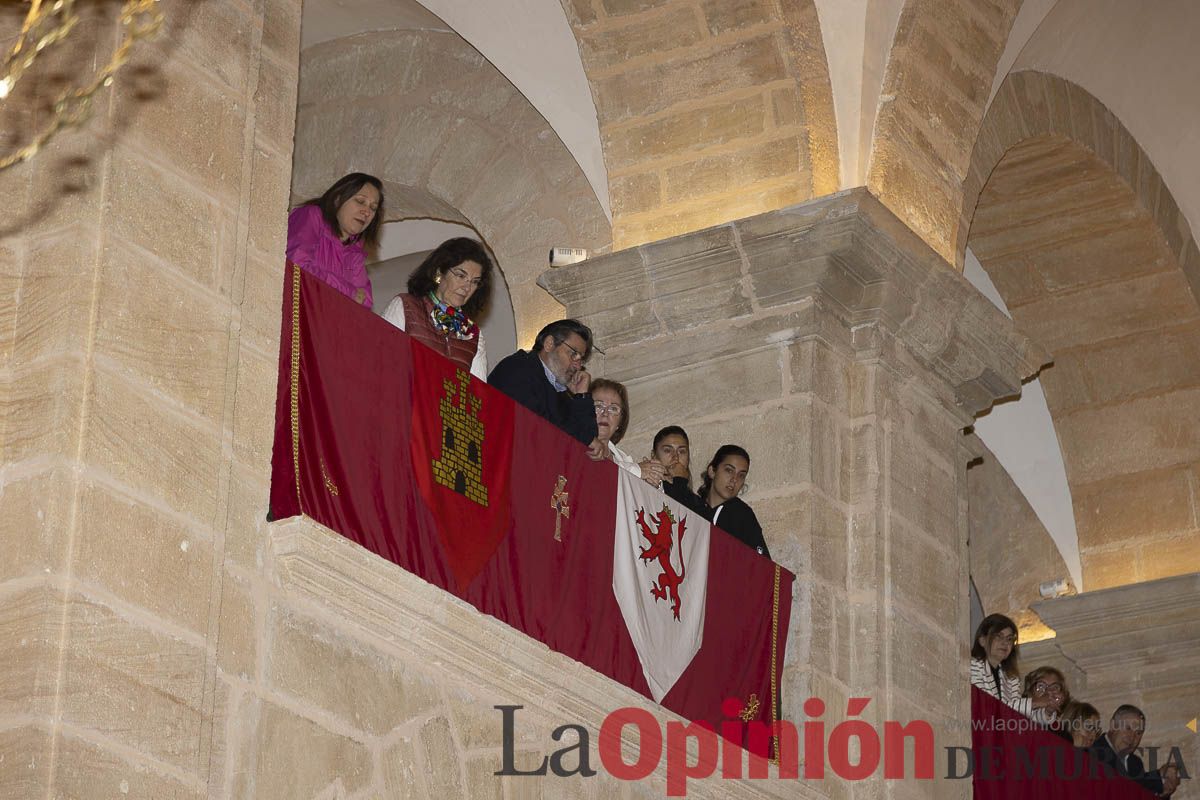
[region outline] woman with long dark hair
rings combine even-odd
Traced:
[[[748,452],[738,445],[726,444],[719,447],[703,473],[701,484],[695,495],[698,505],[696,509],[714,524],[766,557],[771,557],[763,535],[762,529],[751,507],[739,498],[749,471],[750,459]]]
[[[395,296],[382,316],[397,327],[406,331],[418,341],[447,357],[482,381],[486,381],[488,372],[486,351],[482,333],[473,318],[481,312],[489,299],[493,264],[483,246],[472,238],[459,237],[445,241],[430,253],[408,280],[408,292]]]
[[[365,266],[366,254],[377,247],[383,210],[382,182],[376,177],[362,173],[351,173],[338,180],[322,196],[306,201],[289,214],[286,254],[288,261],[311,273],[346,296],[370,309],[373,305],[372,289]]]

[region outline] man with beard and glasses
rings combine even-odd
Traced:
[[[593,336],[590,328],[574,319],[563,319],[551,323],[538,332],[532,352],[520,350],[502,360],[489,374],[488,383],[552,423],[588,447],[593,459],[603,458],[606,450],[599,441],[594,402],[589,392],[592,377],[583,367],[591,353]]]

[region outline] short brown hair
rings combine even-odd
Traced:
[[[1094,706],[1088,703],[1070,699],[1064,706],[1059,715],[1060,725],[1065,729],[1072,732],[1082,728],[1084,722],[1090,719],[1101,720],[1100,714]]]
[[[606,388],[614,391],[618,394],[622,410],[621,419],[610,438],[611,443],[617,444],[626,432],[629,424],[629,402],[626,387],[618,382],[603,378],[591,381],[589,391],[594,393],[596,389]]]
[[[1041,666],[1026,674],[1024,679],[1023,692],[1023,697],[1031,697],[1034,686],[1039,682],[1048,676],[1055,676],[1062,685],[1064,704],[1070,701],[1070,694],[1066,684],[1065,676],[1056,668],[1049,666]]]

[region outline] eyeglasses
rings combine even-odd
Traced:
[[[585,356],[564,340],[558,343],[568,348],[572,352],[571,360],[581,362],[585,360]]]
[[[595,412],[597,416],[603,415],[607,415],[611,417],[619,417],[623,412],[622,407],[618,404],[605,404],[602,402],[595,402]]]
[[[1047,683],[1039,681],[1034,686],[1035,691],[1044,693],[1047,692],[1061,693],[1063,689],[1062,683]]]
[[[469,285],[476,288],[480,286],[482,282],[482,277],[473,278],[464,270],[460,267],[451,267],[448,271],[461,281],[465,281],[469,283]]]
[[[995,637],[995,641],[1007,644],[1015,644],[1017,640],[1017,634],[1000,634]]]

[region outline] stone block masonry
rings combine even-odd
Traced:
[[[849,696],[874,698],[863,718],[877,722],[894,709],[915,709],[938,730],[969,716],[964,693],[968,615],[962,587],[967,584],[967,462],[976,457],[962,433],[977,413],[1013,393],[1048,357],[865,190],[854,190],[547,272],[541,282],[575,315],[594,328],[606,354],[602,372],[626,383],[631,397],[629,452],[649,453],[651,435],[664,424],[682,424],[690,435],[694,476],[721,443],[742,443],[751,453],[748,502],[757,510],[773,555],[798,576],[785,672],[784,719],[803,719],[800,703],[813,694],[840,710]],[[933,784],[871,786],[872,797],[961,796],[969,787]],[[823,784],[831,796],[855,796],[865,789],[831,780]],[[636,298],[636,326],[627,324],[630,299]]]

